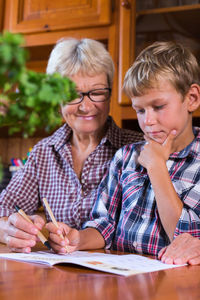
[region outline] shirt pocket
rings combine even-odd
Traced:
[[[142,173],[137,172],[133,172],[133,169],[131,169],[126,171],[126,174],[123,174],[122,189],[122,210],[127,211],[133,210],[137,204],[137,206],[139,205],[143,206],[142,203],[145,199],[147,192],[148,185],[147,180],[147,176],[143,175],[140,174]]]

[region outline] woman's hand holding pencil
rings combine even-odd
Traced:
[[[27,253],[31,252],[31,248],[35,246],[37,241],[41,240],[45,245],[50,247],[46,238],[41,234],[40,230],[45,226],[45,222],[41,216],[35,215],[31,216],[27,216],[24,211],[17,206],[15,206],[16,212],[5,218],[1,220],[0,227],[3,228],[3,237],[2,239],[11,251],[18,252],[23,252]]]
[[[1,219],[0,226],[3,230],[3,234],[1,230],[0,231],[1,239],[8,247],[11,251],[28,253],[31,252],[32,247],[36,245],[37,241],[41,241],[47,248],[52,249],[56,252],[62,254],[70,253],[78,249],[80,241],[80,234],[78,230],[70,228],[69,226],[61,222],[57,222],[46,199],[43,199],[44,206],[45,206],[51,218],[52,222],[46,224],[43,218],[38,215],[34,215],[30,216],[25,213],[18,205],[14,205],[16,212],[7,217]],[[44,225],[49,232],[49,240],[45,237],[41,231]]]
[[[42,233],[42,232],[38,230],[38,232],[36,233],[40,241],[49,249],[51,249],[51,248],[47,239]],[[28,222],[32,224],[34,224],[29,216],[27,216],[25,212],[17,205],[15,205],[15,207],[18,213]]]

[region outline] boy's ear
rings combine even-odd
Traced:
[[[194,112],[200,105],[200,86],[197,84],[192,84],[186,96],[188,101],[188,112]]]

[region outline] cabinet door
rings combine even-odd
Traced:
[[[118,97],[120,105],[130,105],[131,103],[130,99],[125,95],[123,94],[122,89],[123,81],[127,70],[128,70],[132,63],[135,55],[135,39],[133,38],[135,35],[135,12],[136,4],[135,0],[121,0],[120,2],[119,15],[119,82]]]
[[[3,18],[4,4],[4,0],[0,0],[0,33],[2,31],[3,27]]]
[[[108,24],[111,22],[111,0],[58,0],[54,1],[50,0],[7,0],[5,10],[5,28],[13,32],[29,33],[51,31],[76,28],[100,26]]]

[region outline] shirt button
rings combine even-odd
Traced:
[[[142,217],[142,219],[145,219],[147,217],[146,214],[143,214]]]
[[[133,243],[134,248],[138,247],[137,246],[137,242],[135,240]]]

